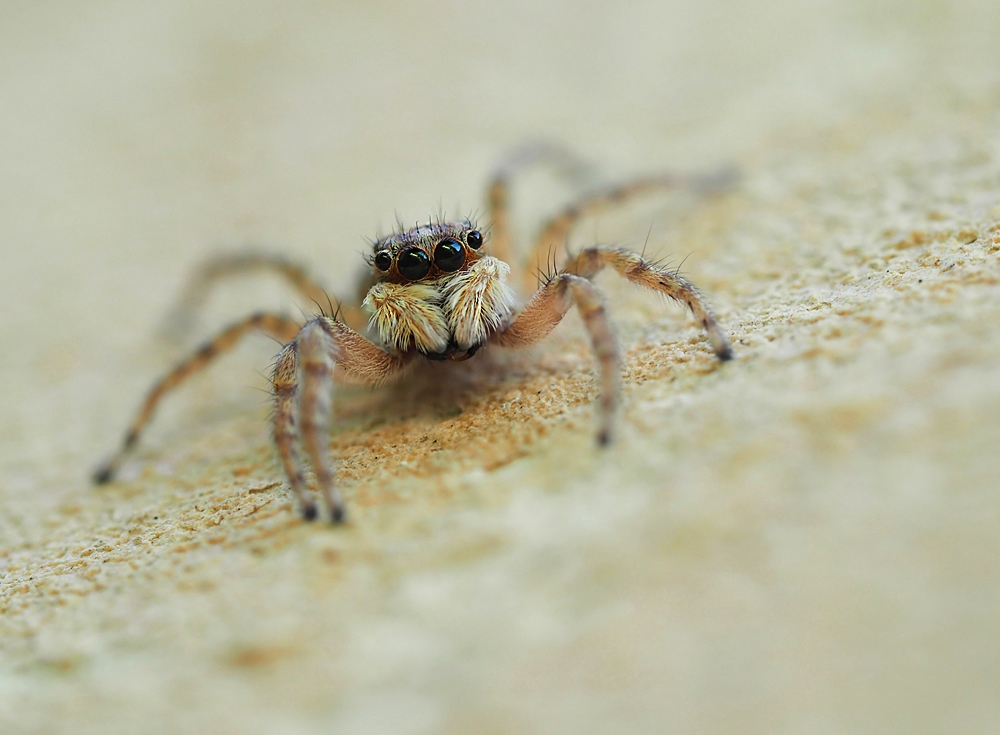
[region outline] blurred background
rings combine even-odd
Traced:
[[[6,732],[211,730],[217,732],[992,732],[997,713],[997,438],[998,378],[996,225],[1000,220],[1000,8],[994,0],[699,2],[240,2],[5,2],[0,3],[0,370],[0,720]],[[367,238],[436,213],[482,215],[484,181],[503,153],[530,140],[553,140],[586,156],[608,181],[661,170],[695,172],[737,166],[744,179],[738,191],[709,203],[682,194],[579,229],[577,243],[621,242],[673,257],[713,297],[741,358],[718,374],[685,315],[604,278],[628,354],[623,439],[609,460],[590,456],[590,359],[575,323],[562,330],[564,345],[457,410],[484,422],[469,429],[491,446],[463,454],[435,411],[393,423],[391,408],[356,406],[334,442],[357,514],[354,528],[340,534],[298,524],[268,443],[264,373],[276,348],[267,339],[249,343],[166,408],[123,484],[97,493],[85,478],[115,443],[149,382],[183,351],[157,332],[193,266],[208,254],[247,246],[277,250],[312,267],[333,292],[350,297]],[[300,310],[285,288],[265,278],[220,287],[190,344],[249,309]],[[535,174],[513,193],[522,240],[574,190]],[[405,455],[407,445],[441,440],[452,451],[436,464]],[[527,439],[497,428],[524,404]]]

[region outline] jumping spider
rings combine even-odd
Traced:
[[[145,428],[163,396],[253,331],[262,331],[284,343],[272,371],[274,440],[284,469],[308,521],[317,518],[317,504],[309,492],[299,447],[305,450],[333,522],[342,522],[345,512],[328,450],[335,368],[339,376],[374,387],[399,378],[408,364],[419,357],[434,361],[465,361],[487,345],[516,348],[532,345],[547,336],[575,304],[586,328],[599,366],[598,445],[609,444],[619,397],[620,352],[600,295],[590,278],[607,266],[633,283],[658,291],[686,305],[704,330],[719,361],[733,357],[729,342],[697,288],[678,273],[648,262],[634,251],[612,247],[589,247],[572,256],[566,249],[567,234],[580,219],[640,193],[686,183],[708,191],[719,186],[718,176],[686,179],[661,176],[643,179],[582,197],[546,224],[529,258],[514,258],[509,230],[508,197],[511,175],[523,165],[559,155],[544,147],[511,158],[494,173],[488,191],[492,243],[469,221],[426,224],[376,240],[367,260],[372,268],[362,304],[370,314],[368,325],[376,340],[371,342],[338,314],[317,316],[304,324],[278,314],[257,313],[228,327],[155,383],[126,433],[121,450],[95,472],[95,483],[110,482]],[[253,269],[280,273],[309,300],[327,302],[327,293],[300,268],[275,255],[248,254],[222,256],[207,263],[187,291],[190,303],[202,298],[213,280]],[[563,266],[545,275],[540,286],[519,312],[514,292],[506,281],[513,265],[523,277],[530,264],[547,257],[564,259]]]

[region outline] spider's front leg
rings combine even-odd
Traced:
[[[561,273],[553,278],[539,289],[514,321],[491,337],[491,342],[505,347],[518,348],[535,344],[549,334],[559,323],[572,305],[576,306],[590,337],[599,366],[600,386],[598,444],[608,445],[611,439],[615,415],[619,404],[621,359],[619,345],[611,329],[600,294],[590,281],[575,274]]]
[[[384,383],[398,376],[411,357],[406,354],[391,354],[378,347],[340,321],[327,317],[318,317],[304,326],[295,339],[281,351],[272,374],[272,385],[275,397],[274,439],[290,484],[300,499],[305,519],[312,520],[318,516],[316,504],[308,492],[297,442],[301,444],[313,467],[317,485],[325,500],[333,523],[343,522],[345,514],[343,500],[335,485],[333,467],[328,456],[328,437],[333,405],[334,369],[337,364],[354,380],[371,386]]]
[[[720,361],[732,359],[731,347],[712,310],[692,283],[675,273],[645,262],[639,254],[625,249],[594,247],[582,251],[569,262],[563,270],[539,289],[515,320],[491,338],[492,342],[505,347],[523,347],[536,343],[549,334],[562,319],[573,304],[577,306],[589,334],[598,360],[601,386],[598,442],[604,446],[610,441],[615,412],[619,401],[619,378],[621,359],[618,343],[610,327],[599,292],[589,279],[606,266],[610,266],[628,280],[658,291],[687,305],[707,332],[714,351]]]
[[[647,262],[639,254],[625,248],[591,247],[581,251],[568,262],[562,271],[590,279],[605,267],[610,266],[621,276],[638,285],[655,290],[686,305],[707,333],[714,352],[720,361],[727,361],[734,357],[728,338],[720,326],[714,313],[696,286],[677,273]]]
[[[283,343],[291,340],[300,328],[299,323],[282,315],[259,313],[250,316],[225,329],[203,345],[154,384],[129,427],[119,451],[100,465],[93,475],[94,483],[102,484],[112,481],[123,463],[137,444],[142,433],[148,425],[163,398],[188,379],[201,372],[211,364],[215,358],[231,349],[246,335],[255,331],[260,331]]]

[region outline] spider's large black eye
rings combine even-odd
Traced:
[[[483,244],[483,238],[480,232],[476,230],[472,230],[467,234],[466,239],[468,246],[474,250],[478,250]]]
[[[424,251],[418,248],[413,247],[409,247],[400,252],[397,261],[397,266],[400,274],[405,278],[412,281],[422,279],[429,271],[431,266],[430,259]]]
[[[374,265],[380,270],[384,272],[389,270],[392,264],[392,258],[388,251],[381,251],[374,256]]]
[[[465,260],[465,251],[461,244],[456,240],[452,238],[444,238],[436,246],[434,252],[434,262],[441,271],[448,272],[453,272],[461,268]]]

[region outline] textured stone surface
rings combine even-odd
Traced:
[[[994,3],[849,2],[809,5],[662,4],[585,11],[558,4],[337,8],[303,2],[281,12],[248,2],[142,9],[136,4],[12,4],[0,26],[0,246],[2,253],[0,452],[0,725],[5,732],[855,732],[992,732],[1000,710],[1000,457],[1000,21]],[[344,530],[299,521],[267,437],[264,373],[276,347],[265,339],[249,342],[166,404],[120,483],[95,490],[86,475],[114,445],[148,383],[184,351],[157,332],[187,273],[203,254],[246,244],[275,247],[314,266],[336,293],[348,294],[365,236],[440,210],[464,214],[478,206],[489,165],[509,146],[541,135],[560,139],[598,160],[613,178],[655,169],[704,170],[735,163],[744,177],[737,191],[707,201],[685,194],[654,199],[580,228],[574,243],[623,242],[674,258],[710,295],[733,338],[738,359],[720,368],[691,322],[677,309],[601,275],[627,356],[620,438],[607,453],[593,450],[593,363],[575,317],[535,353],[475,360],[470,371],[441,369],[384,392],[345,391],[332,441],[352,518]],[[221,287],[187,345],[253,307],[298,310],[291,296],[267,278]],[[569,196],[567,186],[533,175],[516,192],[523,235]]]

